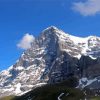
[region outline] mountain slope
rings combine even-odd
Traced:
[[[100,59],[97,57],[100,57],[100,37],[93,36],[85,37],[87,38],[82,38],[74,36],[67,34],[61,30],[53,26],[50,27],[42,31],[39,37],[35,39],[33,43],[31,44],[31,48],[25,51],[21,56],[16,63],[6,70],[1,72],[0,75],[0,96],[11,95],[11,94],[20,95],[28,91],[33,87],[37,87],[48,83],[50,84],[59,82],[65,80],[69,77],[73,76],[73,75],[79,78],[80,79],[83,77],[87,77],[87,79],[90,74],[91,78],[99,76],[99,70],[96,74],[98,75],[93,74],[94,69],[96,70],[99,69],[100,61]],[[87,73],[90,73],[88,76]],[[96,66],[96,69],[95,68],[94,66]],[[83,81],[82,85],[84,83]]]

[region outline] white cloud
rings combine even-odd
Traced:
[[[34,40],[35,39],[33,35],[31,35],[28,33],[24,35],[22,39],[21,39],[17,45],[18,48],[25,49],[25,50],[30,48],[31,46],[31,44]]]
[[[95,15],[99,13],[100,13],[100,0],[88,0],[84,2],[79,2],[73,3],[73,7],[72,8],[76,11],[80,13],[81,15],[86,16],[90,16]]]

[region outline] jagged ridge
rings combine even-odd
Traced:
[[[99,64],[99,59],[98,61],[100,54],[100,37],[92,36],[91,36],[84,38],[76,37],[64,32],[53,26],[50,27],[42,31],[39,37],[34,40],[30,49],[26,50],[21,56],[18,61],[7,70],[1,72],[0,75],[0,94],[1,96],[13,94],[18,95],[23,93],[30,89],[34,86],[37,86],[42,85],[48,83],[54,83],[65,80],[70,76],[73,75],[77,76],[79,78],[83,77],[88,77],[84,71],[85,70],[87,69],[86,66],[90,72],[89,67],[93,71],[91,67],[88,66],[91,66],[93,64]],[[93,76],[94,77],[96,75],[91,74],[91,76]],[[82,55],[88,56],[90,57],[85,57]],[[99,73],[98,71],[98,75],[99,77]],[[90,63],[86,62],[89,61]],[[82,60],[85,59],[87,60]]]

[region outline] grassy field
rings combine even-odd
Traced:
[[[7,97],[0,98],[0,100],[12,100],[16,97],[14,96],[5,96]]]
[[[100,100],[100,96],[96,97],[94,97],[90,100]]]

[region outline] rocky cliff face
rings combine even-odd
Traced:
[[[29,90],[33,87],[49,83],[54,83],[59,82],[65,80],[69,77],[74,76],[78,77],[80,79],[79,82],[80,82],[79,87],[83,87],[88,86],[90,87],[92,83],[98,81],[99,83],[100,69],[99,71],[100,63],[100,37],[93,36],[85,37],[87,38],[82,38],[74,36],[67,34],[53,26],[51,27],[50,27],[41,32],[40,36],[34,40],[30,49],[29,49],[24,52],[16,63],[6,70],[2,71],[0,74],[0,96],[8,95],[13,94],[18,95],[23,93]],[[96,81],[92,81],[96,79],[94,78],[98,79]]]

